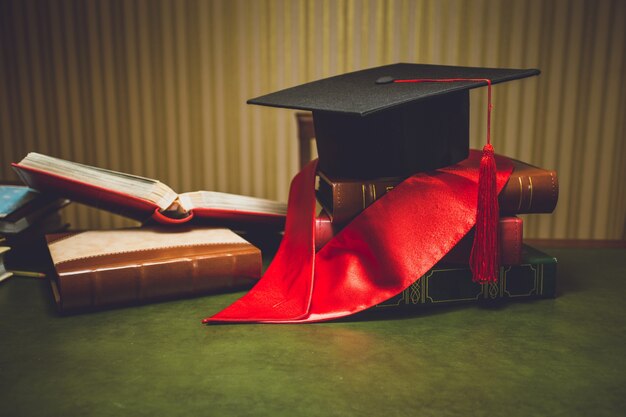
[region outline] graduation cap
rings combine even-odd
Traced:
[[[253,99],[247,103],[313,111],[319,159],[306,165],[292,180],[285,233],[279,250],[264,276],[254,288],[226,309],[204,320],[205,323],[232,322],[294,323],[324,321],[353,314],[382,302],[404,290],[442,258],[474,226],[475,238],[470,264],[475,281],[490,282],[497,279],[497,192],[503,188],[514,167],[506,158],[494,155],[489,136],[491,106],[489,93],[487,139],[482,155],[469,151],[469,89],[487,85],[490,94],[492,84],[540,74],[538,70],[475,68],[411,64],[395,64],[328,78]],[[362,179],[392,176],[409,177],[349,223],[318,252],[314,251],[315,196],[314,187],[316,168],[333,177]]]
[[[406,177],[417,172],[428,171],[454,164],[468,157],[469,147],[469,90],[478,87],[538,75],[537,69],[499,69],[400,63],[349,73],[304,84],[252,99],[248,103],[268,106],[313,111],[320,170],[331,177],[367,179],[382,177]]]

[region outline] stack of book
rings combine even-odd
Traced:
[[[9,275],[8,270],[19,269],[21,273],[45,254],[45,244],[44,237],[46,233],[58,232],[68,226],[63,221],[59,210],[68,204],[69,200],[53,196],[42,194],[26,186],[14,185],[0,185],[0,249],[2,255],[0,267],[4,271],[3,275],[5,280]]]
[[[496,284],[474,284],[469,266],[469,261],[473,240],[473,231],[463,238],[433,269],[398,296],[378,307],[447,303],[485,299],[528,297],[555,297],[556,273],[556,259],[525,244],[523,240],[523,220],[517,215],[532,213],[551,213],[556,206],[558,198],[558,180],[556,171],[541,168],[516,160],[512,160],[514,171],[499,197],[500,216],[499,227],[500,277]],[[322,208],[316,224],[316,251],[320,249],[347,224],[360,213],[400,183],[404,178],[381,178],[364,180],[337,178],[320,171],[318,175],[317,199]]]
[[[57,229],[61,221],[60,220],[59,210],[70,202],[68,200],[49,195],[45,195],[25,186],[15,185],[0,185],[0,234],[6,236],[15,236],[27,231],[36,229],[41,230],[53,230]]]
[[[259,198],[217,192],[201,191],[178,194],[167,185],[157,180],[86,165],[32,152],[13,166],[20,178],[29,186],[50,195],[66,198],[135,219],[144,223],[144,227],[114,230],[86,230],[48,234],[46,243],[53,268],[51,284],[58,309],[63,312],[70,312],[149,302],[159,300],[185,297],[250,286],[261,277],[262,264],[261,251],[228,227],[246,230],[276,230],[282,228],[286,214],[286,204]]]
[[[41,202],[35,205],[37,213],[54,213],[70,199],[141,220],[180,226],[147,229],[143,228],[114,231],[88,231],[50,235],[47,242],[55,271],[52,284],[59,309],[65,311],[95,308],[198,294],[221,289],[240,287],[242,283],[251,283],[260,278],[262,261],[259,250],[227,229],[206,229],[205,225],[251,228],[272,226],[275,233],[285,222],[286,204],[262,199],[206,191],[178,194],[159,181],[32,153],[13,167],[28,186],[60,198],[47,197],[47,210]],[[499,198],[501,216],[499,225],[501,264],[500,279],[495,284],[477,284],[472,281],[468,264],[473,238],[471,231],[431,270],[403,292],[379,307],[444,303],[484,299],[524,297],[551,297],[555,295],[556,260],[524,244],[522,219],[516,215],[527,213],[549,213],[554,210],[558,197],[558,185],[556,172],[513,160],[514,171]],[[356,216],[401,182],[404,178],[350,179],[334,177],[320,170],[316,196],[322,208],[317,220],[316,245],[318,251]],[[33,210],[21,209],[6,217],[4,230],[19,230],[36,218],[25,214]],[[149,249],[144,248],[144,241],[152,243]],[[195,244],[184,244],[195,239]]]

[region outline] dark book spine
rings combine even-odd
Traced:
[[[513,216],[517,214],[532,213],[550,213],[555,209],[558,198],[558,182],[556,172],[536,167],[517,161],[513,160],[514,171],[499,197],[500,211],[501,215]],[[320,172],[317,194],[318,201],[328,213],[334,225],[343,226],[371,204],[401,182],[402,178],[385,178],[365,181],[353,180],[333,179]]]
[[[506,214],[550,213],[555,209],[558,199],[558,179],[556,171],[542,169],[517,161],[513,160],[514,168],[514,172],[499,196],[500,213]]]
[[[320,172],[319,179],[319,186],[316,195],[318,200],[328,213],[332,222],[337,225],[344,225],[379,198],[391,190],[403,180],[400,178],[386,178],[369,181],[332,180]]]
[[[380,309],[405,307],[421,307],[429,305],[461,303],[505,299],[553,298],[556,296],[557,260],[553,257],[529,246],[525,245],[523,252],[523,260],[521,264],[501,267],[499,279],[496,283],[479,284],[472,281],[472,274],[469,267],[439,264],[398,295],[374,307],[374,309]]]

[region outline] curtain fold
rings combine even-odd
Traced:
[[[493,138],[496,151],[559,172],[560,198],[555,214],[525,216],[525,236],[539,238],[626,239],[626,150],[622,137],[626,107],[626,28],[626,3],[618,0],[566,0],[510,2],[503,0],[386,0],[293,1],[289,0],[232,1],[222,0],[106,0],[93,2],[10,0],[0,2],[0,180],[15,181],[10,164],[32,151],[159,179],[180,192],[207,189],[286,200],[290,180],[298,168],[296,123],[293,111],[246,106],[245,99],[327,76],[388,63],[413,62],[456,65],[541,68],[540,78],[498,86],[494,90]],[[74,228],[106,228],[131,224],[128,220],[73,204],[65,213]],[[472,92],[471,139],[474,147],[482,145],[485,134],[485,97],[481,90]]]

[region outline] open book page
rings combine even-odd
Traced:
[[[221,228],[195,228],[179,229],[175,232],[170,232],[157,228],[144,228],[139,229],[131,228],[127,229],[86,231],[73,234],[58,240],[49,242],[48,246],[54,265],[76,260],[111,255],[129,254],[133,252],[142,252],[160,249],[170,249],[173,253],[175,248],[197,246],[238,244],[239,245],[250,245],[247,241],[229,229]]]
[[[207,208],[259,213],[278,215],[286,215],[287,207],[286,203],[254,197],[219,192],[205,191],[197,191],[181,194],[179,197],[179,201],[182,207],[187,211],[197,208]]]
[[[177,198],[177,194],[168,186],[156,180],[134,175],[81,164],[37,153],[31,151],[18,165],[36,169],[91,185],[134,196],[141,199],[147,200],[157,205],[163,210],[169,207]]]

